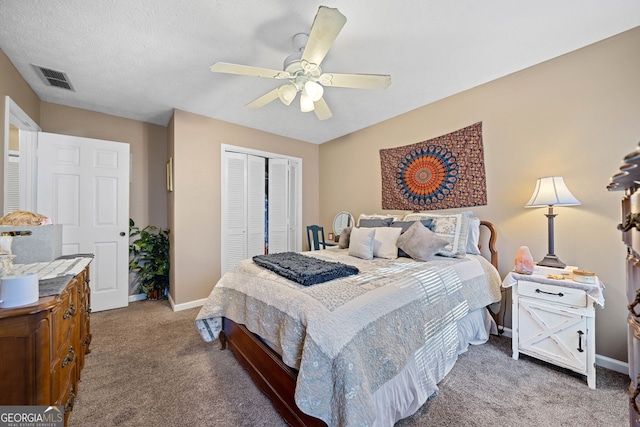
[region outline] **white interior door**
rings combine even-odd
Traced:
[[[91,253],[95,256],[91,266],[91,303],[93,312],[128,306],[128,269],[129,182],[129,144],[116,142],[45,133],[38,133],[38,161],[37,212],[50,217],[54,224],[63,224],[63,254]]]

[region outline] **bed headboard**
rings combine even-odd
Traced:
[[[487,248],[490,254],[490,261],[493,266],[498,270],[498,254],[497,249],[495,245],[497,240],[497,230],[491,222],[482,220],[480,224],[486,228],[488,232],[488,239],[480,239],[483,240],[487,240],[486,248]],[[481,242],[478,247],[482,251],[483,247]]]

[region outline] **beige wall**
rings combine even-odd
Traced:
[[[150,224],[161,227],[167,227],[167,197],[165,176],[166,172],[165,166],[167,157],[167,128],[162,126],[50,103],[42,102],[40,127],[46,132],[129,143],[132,156],[130,195],[130,217],[134,219],[137,225],[143,227]]]
[[[220,276],[221,256],[220,252],[221,224],[220,209],[221,187],[221,143],[301,158],[303,178],[302,223],[306,224],[317,223],[319,209],[318,200],[319,174],[318,145],[303,142],[177,110],[173,117],[173,143],[174,169],[173,218],[173,253],[172,264],[173,276],[171,295],[176,304],[187,303],[207,297]]]
[[[537,260],[547,253],[547,231],[546,209],[523,209],[533,191],[536,178],[551,175],[561,175],[574,195],[582,202],[581,206],[556,209],[555,253],[568,264],[595,271],[607,286],[605,308],[596,310],[596,353],[626,362],[625,250],[616,226],[620,221],[620,193],[607,192],[605,188],[611,175],[617,172],[623,156],[635,149],[640,136],[640,27],[615,37],[454,96],[320,146],[320,223],[330,227],[334,215],[343,209],[355,214],[381,212],[381,185],[379,149],[416,143],[482,121],[487,181],[488,206],[472,208],[481,218],[492,221],[499,230],[500,272],[503,277],[512,268],[514,255],[520,245],[528,245]],[[510,326],[510,299],[506,322]]]

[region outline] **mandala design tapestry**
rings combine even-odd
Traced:
[[[487,205],[486,186],[482,134],[482,122],[475,124],[451,133],[422,142],[402,147],[380,150],[382,178],[382,208],[393,210],[430,210]]]

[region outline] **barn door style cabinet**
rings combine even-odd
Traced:
[[[622,202],[622,219],[618,227],[622,234],[622,239],[627,248],[626,263],[626,290],[628,302],[628,314],[627,318],[628,330],[628,358],[630,382],[629,391],[629,422],[630,426],[640,427],[640,183],[640,144],[637,149],[623,158],[623,162],[619,172],[612,176],[607,189],[611,191],[623,191]]]

